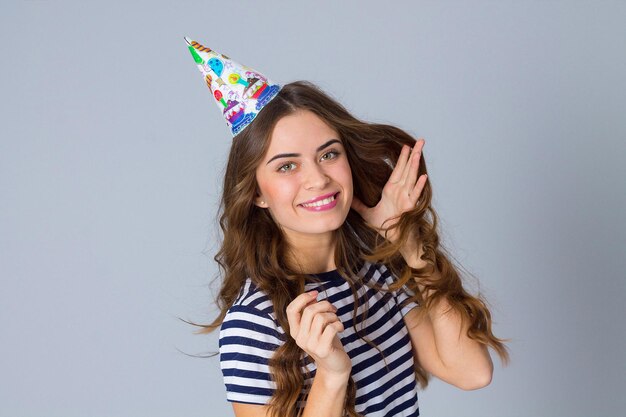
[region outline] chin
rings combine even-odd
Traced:
[[[299,233],[306,234],[314,235],[319,234],[324,234],[329,232],[333,232],[339,229],[343,224],[345,220],[345,217],[341,219],[329,219],[322,222],[309,221],[305,223],[306,227],[302,228],[303,224],[301,221],[292,227],[288,228]]]
[[[346,215],[342,216],[342,218],[336,221],[331,222],[327,223],[324,231],[326,232],[331,231],[335,231],[342,227],[344,223],[347,216],[347,212]]]

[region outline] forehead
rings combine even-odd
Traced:
[[[270,137],[270,144],[268,150],[268,154],[272,154],[278,152],[305,152],[308,150],[315,150],[317,147],[330,139],[340,139],[338,134],[335,129],[326,124],[321,118],[312,112],[307,110],[298,110],[298,111],[282,118],[277,122]]]

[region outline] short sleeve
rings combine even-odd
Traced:
[[[405,285],[395,291],[392,291],[397,304],[400,309],[402,315],[405,316],[408,312],[414,308],[420,305],[411,299],[415,293]]]
[[[283,342],[284,334],[269,314],[250,306],[234,305],[227,313],[221,327],[219,337],[220,365],[224,379],[228,401],[264,405],[268,403],[275,389],[275,383],[271,381],[268,363],[274,352]]]
[[[406,284],[396,290],[390,291],[402,315],[404,316],[412,309],[420,305],[412,299],[414,293]],[[397,277],[383,264],[379,264],[380,271],[385,277],[385,281],[388,286],[391,286],[398,281]]]

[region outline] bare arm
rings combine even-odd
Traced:
[[[491,381],[493,370],[493,365],[490,355],[486,346],[468,337],[467,333],[469,322],[462,326],[460,317],[444,299],[437,304],[433,310],[420,321],[418,321],[418,311],[414,308],[404,318],[413,344],[415,357],[422,368],[441,379],[464,390],[478,389],[488,385]],[[414,268],[423,268],[427,264],[419,258],[418,251],[404,250],[402,254],[408,265]],[[435,268],[434,274],[438,275],[439,271]],[[423,291],[423,287],[418,285],[419,289]],[[422,254],[420,245],[419,254]]]
[[[453,311],[446,313],[449,305],[443,300],[421,321],[417,321],[418,311],[411,311],[404,317],[414,348],[415,358],[424,369],[443,380],[464,389],[474,389],[482,387],[490,383],[493,366],[487,348],[467,336],[467,327],[461,325],[460,317]],[[415,142],[412,151],[408,146],[404,145],[392,172],[382,191],[381,200],[373,207],[369,207],[354,195],[351,207],[358,212],[368,224],[378,230],[380,234],[391,242],[396,242],[398,229],[391,228],[403,213],[415,207],[427,181],[427,174],[418,177],[420,158],[425,141],[421,138]],[[421,243],[418,239],[410,238],[401,250],[402,255],[409,266],[419,268],[426,265],[418,255],[418,248],[421,256]]]

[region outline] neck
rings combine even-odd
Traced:
[[[332,233],[321,235],[299,237],[297,242],[289,241],[290,252],[287,256],[290,264],[303,273],[308,274],[318,273],[330,271],[336,269],[334,257],[336,244]]]

